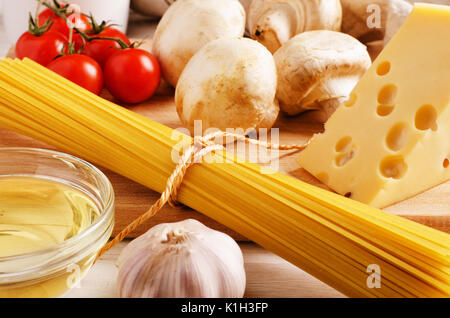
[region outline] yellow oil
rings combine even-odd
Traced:
[[[100,214],[99,209],[92,199],[81,191],[64,183],[36,177],[2,177],[0,181],[0,257],[4,257],[33,252],[54,246],[78,234],[91,224]]]
[[[33,252],[52,247],[74,236],[82,231],[96,220],[100,216],[100,211],[94,200],[78,189],[63,183],[42,178],[28,177],[0,177],[0,258]],[[70,271],[63,269],[53,274],[49,277],[5,285],[0,280],[0,298],[7,297],[58,297],[70,288],[68,282],[73,275]],[[96,252],[75,263],[82,278],[95,260]]]

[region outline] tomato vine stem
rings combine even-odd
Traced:
[[[125,43],[124,41],[119,38],[108,37],[90,36],[85,33],[87,32],[82,31],[75,26],[67,18],[67,6],[63,7],[59,4],[57,0],[53,0],[54,5],[50,4],[47,0],[42,4],[54,12],[54,14],[61,18],[70,26],[72,26],[75,31],[82,37],[84,41],[89,42],[96,40],[107,40],[114,41],[119,44],[121,49],[133,48],[135,47],[134,43],[130,46]],[[94,22],[99,29],[101,26],[108,27],[107,22],[103,21],[100,26]],[[91,21],[94,21],[93,16]]]

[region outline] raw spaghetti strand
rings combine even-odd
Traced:
[[[277,144],[251,139],[241,135],[227,132],[218,131],[202,137],[195,137],[192,145],[184,153],[171,176],[169,178],[167,182],[166,188],[157,201],[151,206],[149,210],[136,219],[125,228],[100,250],[95,260],[97,260],[106,252],[125,238],[140,225],[157,214],[167,202],[171,207],[176,204],[178,190],[189,167],[196,163],[207,154],[219,150],[223,150],[223,146],[212,142],[215,138],[221,138],[230,136],[244,142],[262,146],[268,149],[287,150],[302,150],[306,148],[309,143],[309,141],[303,145],[295,144],[286,145],[284,144]]]

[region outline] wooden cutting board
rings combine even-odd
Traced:
[[[412,198],[386,208],[385,210],[392,213],[424,224],[437,229],[450,233],[450,182],[446,182]],[[114,235],[145,211],[159,198],[159,194],[106,169],[102,169],[112,182],[116,195],[116,214]],[[161,85],[158,95],[139,105],[127,107],[131,110],[173,128],[183,127],[176,113],[173,96],[173,90],[166,85]],[[275,125],[279,130],[280,144],[305,143],[313,134],[323,131],[323,126],[315,121],[313,113],[307,113],[299,116],[287,117],[281,114]],[[195,218],[210,227],[224,232],[241,241],[246,240],[244,237],[209,218],[186,207],[174,207],[166,206],[154,217],[141,226],[129,236],[135,237],[143,233],[152,226],[164,222],[174,222],[189,218]],[[282,152],[279,161],[279,171],[314,185],[328,188],[298,165],[295,160],[298,154],[290,152]],[[0,147],[34,147],[52,149],[57,149],[44,143],[4,129],[0,127]],[[105,89],[102,96],[107,99],[115,101]]]

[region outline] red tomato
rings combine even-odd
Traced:
[[[103,76],[102,71],[97,62],[88,56],[77,54],[61,56],[46,66],[51,70],[66,78],[97,95],[100,93],[103,87]]]
[[[91,40],[93,41],[87,42],[83,50],[83,54],[91,57],[94,59],[103,67],[107,59],[115,52],[120,49],[120,45],[116,41],[110,40]],[[101,32],[97,34],[88,34],[89,36],[117,38],[120,39],[129,46],[132,44],[126,35],[120,31],[116,29],[111,27],[107,27]],[[83,40],[80,36],[75,43],[75,48],[76,50],[80,49],[83,45]]]
[[[38,19],[38,25],[40,26],[44,25],[49,18],[50,18],[53,23],[49,30],[58,32],[64,35],[68,40],[70,35],[70,29],[65,20],[57,15],[51,10],[47,8],[39,14]],[[74,24],[75,27],[82,31],[87,31],[91,30],[91,26],[87,17],[79,13],[72,13],[67,15],[67,19]],[[79,36],[74,31],[74,36],[77,37]]]
[[[66,42],[65,38],[61,33],[49,31],[39,36],[26,32],[20,37],[16,44],[15,51],[16,57],[22,59],[26,57],[31,59],[45,66],[57,57],[62,51]]]
[[[143,102],[152,96],[155,92],[159,85],[161,77],[160,72],[160,67],[155,57],[148,52],[140,49],[130,48],[119,50],[111,55],[106,62],[104,68],[105,84],[109,91],[114,97],[123,102],[133,104]]]

